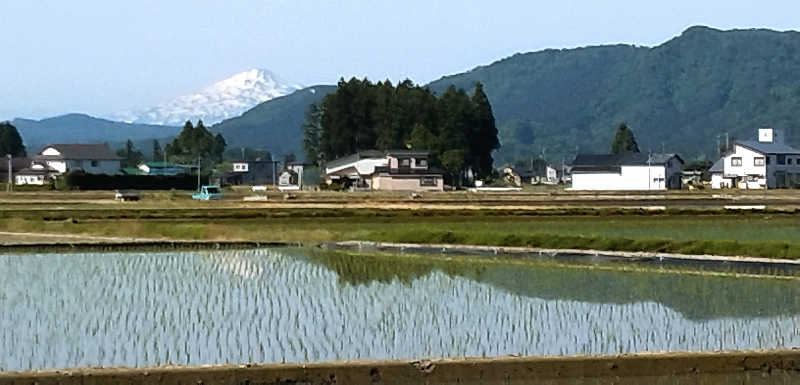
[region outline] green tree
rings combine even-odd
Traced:
[[[14,157],[22,157],[26,156],[26,151],[21,137],[17,129],[9,122],[0,122],[0,156],[5,156],[6,154],[10,154]]]
[[[216,163],[222,160],[226,145],[225,141],[221,134],[214,135],[206,129],[201,119],[195,127],[189,120],[185,123],[180,133],[171,143],[166,146],[166,152],[169,157],[179,162],[189,163],[193,163],[200,159],[207,164]]]
[[[461,182],[461,175],[465,165],[465,155],[464,150],[458,149],[454,150],[448,150],[441,154],[441,160],[442,166],[447,172],[451,183],[456,186],[460,186]]]
[[[152,160],[157,161],[163,161],[164,159],[164,153],[160,144],[159,141],[154,139],[153,141],[152,148]]]
[[[498,131],[492,109],[487,96],[483,90],[483,84],[477,81],[472,97],[472,101],[474,105],[474,124],[472,132],[469,138],[471,152],[473,160],[472,166],[478,178],[483,179],[490,177],[493,170],[493,161],[492,152],[500,148],[500,143],[498,137]]]
[[[321,121],[322,111],[316,103],[312,103],[306,111],[304,122],[302,126],[303,134],[303,146],[305,153],[306,162],[321,166],[325,158],[321,148],[321,138],[323,131],[321,125]]]
[[[143,155],[140,151],[136,149],[132,141],[128,139],[125,144],[125,148],[117,150],[117,155],[122,158],[121,163],[122,168],[131,168],[136,167],[140,164],[143,159]]]
[[[639,152],[639,148],[632,132],[628,127],[626,122],[620,123],[615,132],[614,138],[611,145],[611,153],[615,154],[625,152]]]
[[[439,147],[438,139],[425,125],[418,123],[414,125],[409,138],[408,144],[411,149],[418,150],[431,151],[432,153],[436,153]]]

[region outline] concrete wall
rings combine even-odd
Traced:
[[[443,178],[440,176],[436,176],[436,186],[422,186],[421,183],[422,176],[394,176],[380,175],[372,177],[372,189],[379,190],[390,190],[413,191],[443,191]]]
[[[585,173],[577,172],[572,174],[572,189],[577,190],[663,190],[667,188],[667,172],[663,165],[656,166],[622,166],[619,173],[614,172],[596,173]]]
[[[53,371],[21,372],[0,372],[0,385],[33,384],[87,385],[98,384],[261,384],[265,385],[280,384],[328,385],[333,384],[532,384],[568,385],[607,384],[629,385],[638,384],[704,384],[709,385],[746,384],[797,384],[800,379],[800,350],[783,350],[779,351],[702,353],[665,353],[594,356],[463,358],[424,360],[356,361],[298,364],[266,364],[226,365],[199,367],[119,368],[87,368]]]

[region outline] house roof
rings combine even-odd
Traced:
[[[710,167],[709,172],[712,173],[723,173],[724,171],[724,158],[721,158],[718,160]]]
[[[657,165],[666,163],[671,159],[675,157],[683,164],[683,160],[676,154],[668,153],[655,153],[649,154],[645,153],[625,152],[616,154],[578,154],[572,164],[572,171],[581,171],[588,168],[603,168],[625,166]]]
[[[120,158],[111,150],[107,144],[103,143],[65,143],[61,144],[49,144],[43,147],[41,151],[38,153],[37,158],[56,159],[80,159],[103,160],[119,160]],[[56,148],[61,154],[59,155],[42,155],[42,152],[48,148]]]
[[[421,157],[425,157],[429,156],[430,152],[429,151],[415,150],[387,150],[386,155],[395,157],[406,156]]]
[[[736,145],[737,144],[755,151],[759,152],[763,154],[800,154],[800,150],[794,148],[790,146],[780,143],[776,143],[753,141],[736,141]]]
[[[327,162],[326,167],[330,169],[330,168],[334,168],[339,167],[346,164],[358,161],[362,159],[370,159],[385,158],[385,153],[375,150],[367,150],[365,151],[360,151],[348,156],[340,158]]]
[[[407,167],[399,168],[391,168],[387,166],[379,166],[375,168],[375,174],[387,174],[395,176],[406,175],[442,175],[443,171],[439,169],[434,167],[425,169],[419,169]]]
[[[145,165],[149,167],[150,168],[175,168],[180,167],[179,165],[167,162],[161,161],[148,161],[143,163]]]
[[[51,169],[38,169],[26,168],[16,172],[15,176],[16,175],[48,175],[52,173],[59,173],[55,170]]]

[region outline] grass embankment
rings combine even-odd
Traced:
[[[173,215],[157,215],[124,217],[99,215],[79,216],[66,220],[31,216],[0,219],[0,230],[151,238],[312,242],[354,240],[417,243],[439,243],[626,251],[645,251],[695,254],[740,255],[777,258],[800,259],[800,218],[786,214],[690,215],[680,214],[626,215],[496,215],[490,212],[478,213],[344,210],[340,211],[275,210],[238,218],[199,215],[190,219],[177,218]]]

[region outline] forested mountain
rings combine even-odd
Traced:
[[[276,98],[260,104],[236,118],[229,119],[212,126],[211,130],[216,133],[221,133],[227,142],[228,148],[241,147],[259,148],[268,151],[276,157],[292,153],[299,157],[303,155],[301,126],[303,122],[305,112],[312,103],[317,103],[327,94],[335,90],[336,86],[323,85],[309,87],[292,93],[288,95]]]
[[[704,27],[692,27],[679,36],[659,46],[651,48],[620,45],[545,51],[516,55],[465,73],[445,77],[428,85],[433,91],[441,92],[451,85],[468,90],[476,82],[483,83],[497,119],[502,146],[498,155],[502,162],[542,154],[550,159],[569,158],[577,152],[608,152],[614,129],[624,120],[635,135],[641,150],[677,152],[686,158],[715,155],[717,135],[728,133],[733,137],[751,139],[758,127],[773,127],[783,130],[789,143],[800,144],[800,69],[800,33],[763,30],[721,31]]]
[[[624,120],[635,135],[641,151],[662,151],[677,152],[687,159],[702,155],[714,157],[718,135],[750,139],[758,127],[769,126],[783,130],[789,142],[800,146],[800,90],[800,33],[763,30],[743,30],[721,31],[705,27],[692,27],[674,39],[655,47],[616,45],[557,50],[553,49],[516,55],[464,73],[445,77],[428,85],[435,93],[441,93],[450,85],[470,91],[478,81],[483,84],[497,120],[502,146],[495,157],[497,164],[544,154],[550,160],[569,159],[579,152],[608,153],[615,128]],[[333,90],[334,86],[318,86],[263,103],[242,116],[214,126],[234,146],[262,146],[277,154],[292,152],[301,155],[301,125],[306,107]]]
[[[49,143],[102,142],[123,142],[129,139],[136,141],[151,138],[176,135],[180,131],[180,127],[122,123],[96,118],[82,114],[70,114],[41,120],[16,119],[11,122],[18,130],[29,153],[34,155],[43,146]]]

